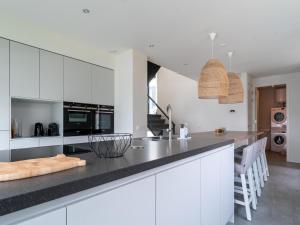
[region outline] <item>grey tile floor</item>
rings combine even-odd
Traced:
[[[235,205],[235,225],[246,225],[250,224],[255,225],[300,225],[300,164],[287,163],[285,157],[279,154],[273,153],[268,153],[268,158],[270,174],[268,182],[266,182],[262,192],[262,196],[258,200],[257,210],[252,212],[252,222],[247,221],[245,218],[245,211],[243,207]]]

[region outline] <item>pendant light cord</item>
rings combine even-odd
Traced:
[[[212,39],[211,50],[211,57],[214,58],[214,39]]]
[[[229,64],[229,72],[232,72],[232,58],[233,52],[228,52]]]
[[[212,43],[211,48],[211,55],[213,59],[214,57],[214,40],[216,36],[216,33],[213,32],[209,34],[211,41],[211,45]]]

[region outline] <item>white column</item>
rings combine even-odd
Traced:
[[[134,137],[142,137],[146,136],[147,130],[147,57],[143,54],[134,50],[129,50],[116,56],[115,63],[115,133],[124,132],[133,133]]]

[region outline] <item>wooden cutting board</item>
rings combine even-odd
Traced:
[[[11,162],[0,162],[0,181],[8,181],[26,178],[43,175],[57,172],[69,169],[86,165],[86,161],[79,158],[73,157],[68,157],[63,154],[60,154],[54,157],[41,158]]]

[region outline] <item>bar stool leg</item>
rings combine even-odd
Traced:
[[[251,166],[247,171],[249,185],[251,197],[252,199],[252,207],[255,211],[256,210],[257,200],[254,186],[253,173]]]
[[[270,176],[269,171],[267,159],[266,154],[264,151],[263,156],[266,166],[266,173],[268,177]]]
[[[268,181],[267,171],[267,167],[266,162],[265,162],[263,153],[259,156],[260,162],[261,160],[262,167],[263,177],[265,182]]]
[[[260,183],[259,179],[257,165],[255,160],[253,164],[254,177],[257,194],[260,198],[261,195],[261,190]]]
[[[256,160],[257,165],[258,169],[258,173],[260,181],[260,184],[263,189],[264,186],[264,180],[263,175],[261,162],[259,158],[259,156]]]
[[[241,176],[242,189],[243,193],[244,201],[246,212],[246,214],[247,220],[251,221],[251,217],[250,202],[248,196],[247,184],[246,181],[245,174],[241,174],[240,176]]]

